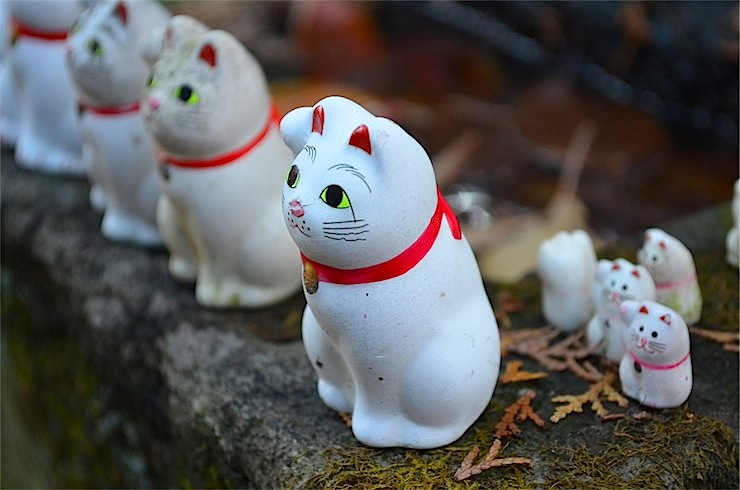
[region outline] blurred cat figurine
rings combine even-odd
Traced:
[[[85,175],[86,169],[81,157],[81,140],[77,117],[77,105],[73,83],[65,63],[65,40],[68,32],[83,9],[82,2],[69,0],[25,1],[6,2],[13,23],[15,42],[10,51],[9,62],[18,98],[20,117],[15,152],[15,162],[24,167],[55,173]]]
[[[605,260],[599,260],[597,264],[593,294],[593,299],[596,312],[590,321],[587,328],[587,340],[589,347],[595,348],[601,344],[599,351],[609,360],[615,363],[620,362],[625,352],[622,333],[624,325],[620,315],[620,305],[627,300],[639,301],[644,300],[655,301],[656,291],[654,281],[647,270],[642,265],[634,265],[625,259],[619,258],[613,261]]]
[[[434,448],[456,441],[489,404],[496,384],[500,361],[499,333],[493,311],[484,289],[477,263],[452,211],[437,188],[430,159],[419,143],[391,120],[375,116],[352,101],[341,97],[328,97],[312,107],[302,107],[289,112],[281,122],[282,136],[296,155],[283,188],[284,218],[303,258],[304,291],[307,303],[303,318],[303,339],[307,354],[318,375],[318,394],[332,410],[352,413],[352,429],[359,442],[376,447]]]
[[[203,31],[196,22],[175,16],[165,28],[161,54],[154,66],[142,109],[146,123],[161,151],[158,155],[161,191],[157,209],[157,225],[170,254],[169,269],[173,276],[184,281],[196,281],[196,299],[202,305],[214,307],[262,307],[284,299],[300,287],[300,262],[298,252],[281,220],[280,194],[287,164],[293,155],[280,136],[277,113],[272,105],[265,77],[259,64],[232,35],[220,30]],[[177,31],[184,26],[190,36]]]
[[[740,253],[740,235],[738,231],[740,228],[740,180],[736,180],[734,186],[734,195],[732,205],[733,226],[729,231],[726,237],[726,258],[728,263],[734,267],[738,267],[738,257]]]
[[[667,408],[678,407],[686,401],[691,393],[693,382],[692,365],[690,357],[690,344],[688,327],[679,314],[666,306],[650,301],[624,301],[621,307],[621,318],[626,326],[623,332],[626,352],[620,363],[619,371],[622,390],[625,395],[648,407],[659,408]]]
[[[676,311],[688,325],[694,324],[700,319],[702,307],[702,298],[699,286],[694,262],[691,252],[679,240],[659,228],[652,228],[645,231],[643,247],[637,253],[639,263],[646,267],[655,281],[656,289],[656,301]]]
[[[560,232],[541,244],[538,251],[538,274],[542,283],[542,300],[543,314],[549,323],[565,333],[584,327],[593,315],[594,310],[592,294],[597,258],[590,238],[586,232],[580,229],[572,232]]]
[[[170,15],[159,3],[147,0],[124,1],[97,2],[80,16],[67,41],[68,66],[77,87],[81,106],[80,125],[83,142],[83,159],[88,167],[92,186],[90,197],[93,207],[105,211],[101,226],[103,235],[111,239],[149,246],[162,244],[156,224],[156,207],[159,194],[153,141],[145,127],[139,108],[139,100],[146,86],[150,68],[138,54],[137,43],[144,34],[167,23]]]
[[[11,71],[9,59],[12,45],[12,23],[6,2],[0,1],[0,144],[11,147],[16,145],[20,123],[20,111],[17,100],[17,93]]]

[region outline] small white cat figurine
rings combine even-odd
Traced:
[[[593,299],[596,311],[589,323],[587,329],[587,340],[589,347],[595,348],[601,344],[599,350],[610,362],[619,363],[625,352],[622,333],[624,326],[620,316],[620,306],[623,301],[630,300],[636,301],[647,300],[655,301],[656,292],[655,284],[647,269],[640,265],[635,265],[624,259],[620,258],[613,261],[600,259],[597,264],[593,294]]]
[[[448,444],[460,437],[488,405],[497,382],[500,360],[498,327],[473,254],[449,206],[437,188],[430,159],[421,145],[394,122],[374,115],[352,101],[341,97],[328,97],[312,107],[302,107],[289,112],[281,122],[282,135],[296,156],[286,178],[283,193],[284,218],[303,256],[304,293],[308,302],[303,317],[303,339],[309,360],[318,374],[318,394],[331,409],[352,414],[352,429],[359,442],[376,447],[432,448]]]
[[[162,52],[154,66],[142,108],[146,123],[162,153],[158,154],[161,190],[157,210],[157,225],[170,254],[169,269],[173,276],[184,281],[196,281],[196,299],[201,305],[215,307],[262,307],[284,299],[300,288],[300,261],[298,252],[281,220],[281,189],[287,165],[293,154],[281,139],[276,111],[272,105],[265,77],[258,63],[233,36],[224,31],[191,28],[198,23],[175,16],[165,29]],[[186,26],[191,36],[177,32],[180,26]]]
[[[579,229],[572,232],[560,232],[541,244],[538,251],[538,274],[542,283],[542,300],[543,314],[549,323],[564,332],[570,332],[584,327],[593,315],[594,310],[592,294],[597,259],[591,239],[585,231]]]
[[[691,253],[686,246],[673,236],[658,228],[652,228],[645,231],[643,246],[638,252],[638,261],[647,268],[656,283],[656,301],[674,310],[690,325],[694,324],[700,319],[702,307],[702,297],[698,282],[694,261]]]
[[[11,71],[9,59],[12,42],[12,35],[13,29],[10,15],[8,11],[7,2],[0,1],[0,144],[11,147],[16,145],[20,123],[20,110],[18,106],[17,93]]]
[[[154,144],[145,126],[139,107],[139,100],[146,86],[150,68],[138,54],[138,43],[142,36],[151,30],[167,23],[170,14],[158,3],[150,0],[120,0],[96,3],[82,14],[72,30],[67,42],[68,65],[79,94],[81,107],[80,124],[83,142],[83,159],[88,167],[92,187],[90,197],[93,207],[104,211],[101,229],[104,236],[113,240],[125,241],[146,246],[156,246],[162,243],[156,224],[156,208],[159,195]]]
[[[69,0],[63,1],[19,1],[6,2],[12,18],[15,40],[9,54],[10,67],[19,103],[20,117],[15,152],[15,160],[20,166],[60,174],[84,175],[87,171],[81,157],[81,140],[77,117],[78,108],[73,83],[65,63],[65,42],[68,32],[83,9],[82,2]]]
[[[726,259],[729,264],[737,268],[738,266],[738,257],[740,254],[740,233],[737,231],[740,230],[740,180],[736,180],[734,186],[734,195],[732,205],[733,226],[729,231],[726,237]]]
[[[619,371],[622,390],[625,395],[636,400],[643,405],[655,408],[667,408],[678,407],[686,401],[691,393],[693,381],[689,334],[687,325],[678,313],[663,305],[650,301],[624,301],[621,307],[621,317],[626,326],[623,332],[626,352],[620,364]]]

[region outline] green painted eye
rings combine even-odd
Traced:
[[[155,79],[153,74],[150,74],[147,84],[149,88],[155,88],[157,85],[157,83]]]
[[[180,100],[189,104],[194,105],[199,102],[199,98],[197,93],[188,85],[181,85],[175,89],[174,94]]]
[[[88,40],[87,45],[87,47],[90,53],[97,57],[103,56],[102,55],[103,51],[101,46],[97,39],[92,39]]]
[[[321,200],[332,207],[340,209],[345,209],[351,206],[349,199],[345,191],[338,185],[333,184],[326,187],[322,192],[320,196]]]
[[[298,167],[296,165],[292,165],[290,168],[286,177],[286,182],[290,188],[295,188],[298,182],[300,174]]]

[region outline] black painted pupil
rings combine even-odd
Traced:
[[[641,332],[644,330],[644,326],[640,326],[639,329],[640,333]]]
[[[622,290],[626,291],[628,288],[628,287],[625,283],[622,287]]]
[[[325,196],[327,204],[335,208],[339,206],[342,201],[342,199],[344,192],[340,186],[333,184],[327,187]]]
[[[99,44],[97,40],[94,39],[90,41],[89,45],[89,49],[91,53],[94,53],[98,51],[99,49]]]
[[[653,331],[651,334],[652,337],[655,338],[658,336],[657,332]]]
[[[186,102],[189,100],[192,94],[192,90],[190,86],[186,85],[184,85],[180,87],[179,95],[179,99]]]
[[[289,171],[287,178],[287,183],[290,187],[294,186],[298,179],[299,174],[299,170],[297,166],[296,165],[292,165]]]

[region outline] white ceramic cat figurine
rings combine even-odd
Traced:
[[[600,345],[599,352],[612,362],[616,363],[620,362],[625,352],[622,333],[624,326],[620,316],[620,306],[623,301],[630,300],[636,301],[647,300],[655,300],[656,293],[654,281],[647,270],[642,265],[635,265],[624,259],[619,258],[613,261],[605,260],[599,260],[597,264],[593,294],[593,299],[596,311],[589,323],[587,329],[587,340],[589,347],[596,348]]]
[[[726,258],[728,263],[734,267],[738,267],[738,257],[740,254],[740,235],[738,231],[740,228],[740,180],[736,180],[734,186],[734,195],[732,205],[733,226],[729,231],[726,237]]]
[[[196,299],[202,305],[214,307],[262,307],[284,299],[300,288],[300,262],[298,252],[282,222],[280,194],[287,164],[293,155],[280,136],[278,118],[270,98],[265,77],[259,64],[232,35],[219,29],[184,37],[175,33],[182,20],[174,17],[165,31],[164,48],[154,67],[142,110],[148,127],[162,151],[158,156],[162,194],[157,207],[157,225],[170,254],[169,270],[177,279],[196,282]]]
[[[138,54],[138,43],[142,36],[151,30],[167,23],[170,14],[158,3],[148,0],[122,1],[97,2],[82,14],[75,25],[67,42],[68,66],[77,87],[81,107],[80,124],[83,142],[83,159],[88,167],[92,186],[90,197],[93,208],[105,210],[100,230],[108,238],[152,247],[162,243],[156,224],[156,206],[159,195],[154,144],[146,128],[139,107],[139,100],[146,86],[150,68]]]
[[[282,135],[297,156],[288,172],[283,192],[284,217],[292,236],[301,250],[304,263],[304,292],[308,303],[303,315],[303,339],[307,354],[318,375],[318,394],[331,409],[352,414],[352,429],[357,440],[369,446],[431,448],[454,442],[477,419],[489,402],[496,384],[500,361],[498,327],[473,254],[451,210],[437,188],[431,161],[419,143],[391,120],[375,116],[351,100],[331,96],[310,107],[295,108],[281,122]]]
[[[646,406],[656,408],[670,408],[679,406],[687,400],[692,390],[693,381],[689,334],[687,325],[678,313],[668,307],[652,301],[624,301],[621,307],[621,317],[626,326],[623,332],[626,352],[619,366],[620,380],[624,394]]]
[[[652,276],[656,286],[656,301],[676,311],[689,325],[694,324],[701,318],[702,299],[693,258],[688,248],[676,238],[657,228],[651,228],[645,232],[643,245],[637,254],[639,263],[646,267]]]
[[[549,323],[564,332],[574,331],[585,326],[594,313],[592,294],[597,259],[591,239],[585,231],[579,229],[572,232],[560,232],[541,244],[538,251],[538,272],[542,285],[542,300],[543,314]]]
[[[54,173],[84,175],[86,170],[81,157],[81,140],[77,117],[77,103],[73,83],[65,63],[65,40],[68,32],[83,9],[82,2],[69,0],[25,1],[8,2],[6,6],[12,16],[16,40],[10,52],[10,66],[18,97],[20,117],[15,153],[16,163],[25,167]]]
[[[11,71],[9,59],[12,42],[12,23],[6,2],[0,1],[0,141],[3,145],[12,146],[16,144],[20,123],[20,110],[18,106],[17,93]]]

